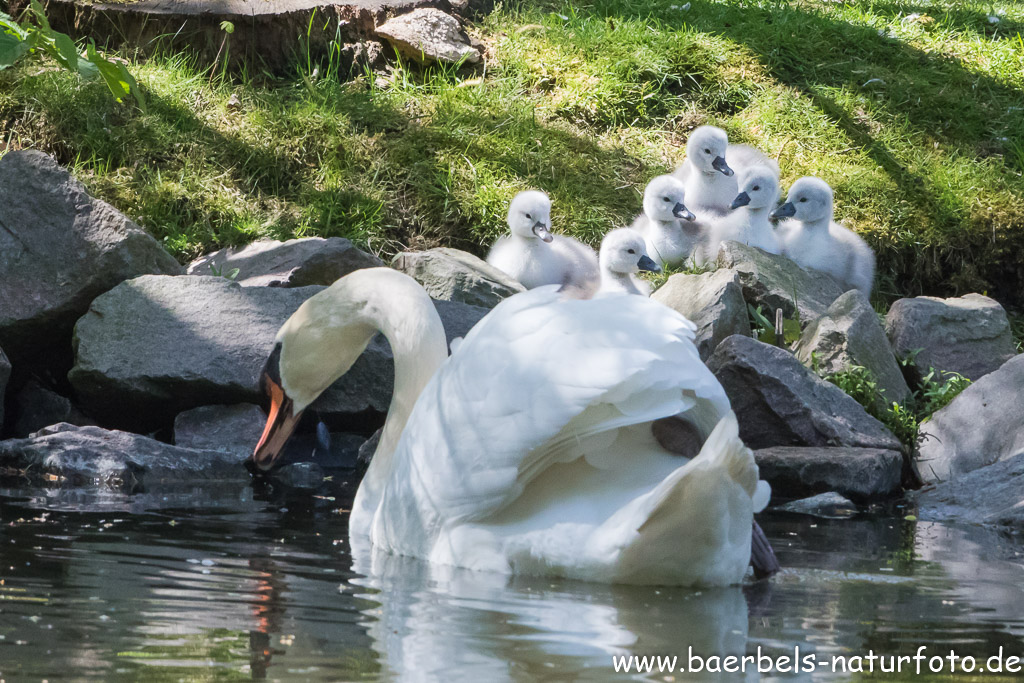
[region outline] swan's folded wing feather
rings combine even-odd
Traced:
[[[412,413],[397,453],[421,465],[411,468],[421,480],[418,488],[448,520],[483,519],[517,498],[531,479],[563,458],[579,456],[565,443],[608,428],[650,420],[683,410],[688,405],[682,389],[690,389],[728,410],[728,402],[720,386],[701,362],[693,344],[694,324],[659,303],[640,297],[615,297],[589,301],[561,300],[554,289],[546,286],[504,301],[468,334],[458,350],[429,383]],[[567,435],[562,431],[568,424],[594,403],[610,403],[614,409]]]

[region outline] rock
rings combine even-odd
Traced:
[[[408,252],[397,255],[392,263],[392,267],[412,277],[423,286],[431,297],[439,300],[458,301],[476,306],[492,308],[502,300],[516,293],[526,291],[523,286],[500,270],[471,254],[460,250],[448,248],[437,248],[422,252]]]
[[[849,370],[853,366],[861,366],[870,371],[883,395],[885,405],[906,400],[911,392],[904,378],[877,314],[864,294],[858,290],[849,290],[834,301],[823,316],[811,322],[804,331],[795,348],[796,357],[810,367],[813,359],[823,371],[830,374]]]
[[[18,392],[14,402],[15,410],[14,423],[10,433],[15,437],[23,438],[46,427],[60,423],[65,423],[77,426],[93,425],[95,423],[85,415],[67,398],[54,391],[32,377]]]
[[[464,61],[468,63],[478,63],[481,59],[481,53],[469,44],[468,38],[462,31],[458,19],[437,9],[429,8],[420,8],[393,18],[376,28],[377,35],[387,40],[402,56],[417,61],[426,63],[435,61],[453,63]]]
[[[827,492],[803,499],[790,502],[775,509],[798,514],[805,514],[829,518],[843,518],[855,515],[858,511],[853,503],[836,492]]]
[[[373,433],[359,448],[357,456],[357,468],[365,470],[369,465],[379,444],[383,429],[382,428]]]
[[[0,271],[4,282],[0,288],[0,343],[21,373],[21,362],[31,365],[53,365],[52,356],[56,354],[66,363],[69,352],[72,327],[94,298],[123,281],[147,273],[179,274],[182,268],[160,244],[112,206],[89,196],[84,187],[52,158],[38,151],[22,150],[8,153],[0,161]]]
[[[673,274],[665,284],[652,294],[652,298],[675,310],[694,322],[697,327],[696,344],[702,360],[706,360],[722,340],[734,334],[750,336],[751,330],[749,316],[738,272],[723,268],[715,271],[696,275],[684,274]]]
[[[244,287],[223,278],[191,276],[146,276],[124,283],[97,299],[75,327],[76,364],[68,375],[85,411],[111,425],[142,431],[164,426],[179,412],[202,405],[264,402],[259,387],[259,378],[279,328],[303,301],[324,288],[320,287],[288,288]],[[351,369],[310,408],[333,427],[371,429],[388,407],[393,387],[393,360],[386,340],[378,335]],[[489,311],[456,302],[435,302],[450,339],[464,334]]]
[[[773,498],[800,498],[831,491],[856,501],[868,502],[893,495],[900,490],[903,459],[900,451],[865,448],[791,447],[774,447],[755,451],[754,455],[760,471],[760,476],[771,485]]]
[[[315,462],[300,462],[282,466],[275,469],[267,475],[275,482],[289,488],[306,489],[315,489],[324,484],[324,470]]]
[[[81,427],[65,424],[58,424],[40,431],[29,438],[0,441],[0,470],[9,469],[24,471],[27,478],[67,486],[95,486],[126,490],[167,482],[196,482],[216,480],[238,480],[250,477],[240,458],[228,454],[172,446],[144,436],[90,426]]]
[[[806,324],[824,314],[832,303],[843,294],[843,288],[829,276],[819,271],[804,269],[788,258],[780,255],[773,255],[751,246],[731,241],[722,243],[717,262],[719,267],[733,269],[738,273],[746,301],[754,306],[761,305],[767,318],[774,321],[774,310],[781,308],[785,317],[793,319],[798,312],[801,324]]]
[[[264,428],[266,417],[262,409],[252,404],[244,403],[232,405],[215,405],[203,406],[180,413],[174,420],[174,437],[175,445],[195,449],[217,451],[234,455],[241,459],[248,457],[252,452]]]
[[[342,238],[314,238],[291,239],[285,242],[273,240],[258,241],[244,247],[223,249],[204,256],[190,263],[187,269],[188,275],[217,275],[228,278],[237,268],[238,274],[231,279],[244,286],[299,287],[314,285],[329,285],[349,273],[362,268],[379,267],[385,265],[379,258],[355,248],[349,240]]]
[[[1024,354],[1013,358],[997,370],[986,375],[966,388],[946,406],[935,413],[920,428],[922,439],[915,465],[919,477],[925,482],[945,481],[1000,461],[1010,459],[1024,452]]]
[[[940,372],[956,372],[972,380],[976,380],[998,368],[1016,354],[1006,312],[996,301],[980,294],[969,294],[959,298],[942,299],[933,297],[920,297],[898,300],[891,307],[886,319],[886,331],[896,354],[905,357],[920,348],[915,360],[919,373],[926,373],[930,367]]]
[[[865,411],[861,405],[837,387],[820,379],[786,351],[757,341],[749,337],[735,335],[724,340],[708,360],[707,365],[722,384],[738,417],[741,437],[750,448],[759,449],[777,446],[842,446],[899,450],[901,445],[888,429]]]
[[[1024,530],[1024,451],[1013,457],[953,478],[928,489],[920,490],[915,496],[918,506],[918,514],[922,519],[940,521],[956,521],[973,524],[988,524],[1014,527],[1019,530]]]
[[[4,410],[6,387],[10,377],[12,367],[2,348],[0,348],[0,433],[2,433],[4,422]]]

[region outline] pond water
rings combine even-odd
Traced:
[[[473,681],[736,680],[839,680],[864,677],[819,666],[814,672],[758,674],[751,663],[746,673],[680,673],[691,647],[703,657],[760,653],[774,658],[794,653],[830,662],[833,656],[909,655],[925,644],[924,656],[971,655],[982,668],[992,654],[1024,656],[1024,560],[1019,543],[979,528],[963,529],[916,521],[901,508],[839,520],[772,512],[760,519],[785,569],[768,583],[714,590],[613,587],[566,581],[515,579],[433,567],[412,560],[374,556],[364,548],[350,549],[345,531],[352,486],[339,480],[331,491],[318,494],[273,491],[245,485],[159,491],[130,497],[113,493],[0,490],[0,680],[415,680]],[[677,673],[615,673],[614,655],[678,655]],[[1020,680],[1009,673],[984,680]]]

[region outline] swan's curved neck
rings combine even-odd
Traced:
[[[395,374],[394,392],[378,446],[356,495],[352,512],[353,521],[367,514],[371,520],[393,467],[393,457],[400,438],[414,406],[423,389],[447,357],[447,344],[443,325],[430,299],[421,288],[417,291],[401,292],[384,298],[380,305],[368,305],[364,312],[364,321],[383,333],[390,345],[394,356]],[[351,526],[365,533],[369,526]]]

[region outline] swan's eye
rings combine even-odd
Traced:
[[[809,200],[805,197],[803,197],[798,200],[802,203],[808,202],[807,201]]]
[[[667,197],[663,197],[663,201],[668,202],[670,202],[671,201],[669,197],[665,196]]]
[[[528,220],[532,220],[532,216],[528,213],[524,215]]]
[[[757,185],[755,185],[752,189],[752,191],[759,191],[760,189],[761,188]]]
[[[707,148],[703,151],[707,154],[712,154],[711,149]]]
[[[629,249],[627,253],[633,255],[636,253],[634,249]]]

